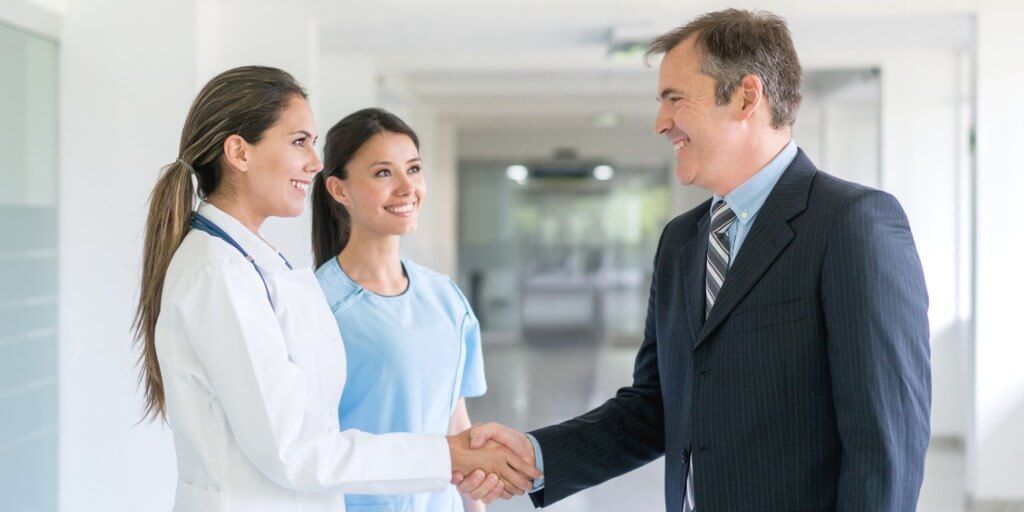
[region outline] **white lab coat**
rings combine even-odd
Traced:
[[[404,493],[438,491],[449,485],[451,471],[448,447],[443,436],[412,434],[372,435],[353,430],[340,432],[337,408],[346,377],[345,352],[337,325],[311,269],[289,270],[275,250],[230,215],[205,202],[198,211],[230,235],[252,257],[265,276],[274,304],[273,309],[258,273],[236,248],[198,229],[189,233],[175,254],[166,275],[156,333],[156,346],[164,384],[168,419],[173,432],[179,474],[173,512],[280,512],[345,511],[343,493]]]

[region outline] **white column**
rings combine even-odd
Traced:
[[[61,54],[59,221],[60,262],[59,267],[60,510],[67,512],[121,510],[170,510],[176,474],[170,430],[158,424],[137,424],[143,396],[137,387],[136,353],[130,349],[130,330],[137,293],[146,203],[161,166],[175,160],[183,120],[196,89],[196,1],[75,0],[69,3],[64,21]]]
[[[1021,325],[1021,296],[1024,291],[1024,267],[1021,263],[1024,250],[1024,205],[1020,197],[1024,186],[1024,174],[1021,170],[1021,137],[1024,132],[1024,103],[1020,96],[1020,84],[1024,82],[1024,34],[1019,23],[1024,17],[1024,3],[992,0],[981,2],[978,18],[977,79],[977,162],[976,321],[973,360],[973,435],[968,446],[971,496],[979,503],[1006,501],[1024,504],[1024,390],[1024,332]]]

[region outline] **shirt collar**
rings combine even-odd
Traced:
[[[281,257],[279,252],[260,236],[247,229],[239,220],[208,202],[203,201],[199,206],[196,212],[215,224],[237,242],[248,255],[252,257],[260,268],[269,268],[286,267]]]
[[[797,147],[792,138],[787,145],[765,166],[738,187],[724,197],[724,199],[730,208],[737,216],[737,220],[741,225],[745,226],[753,220],[778,181],[797,155]],[[712,202],[712,207],[723,199],[716,194]]]

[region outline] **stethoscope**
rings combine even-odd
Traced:
[[[219,238],[235,248],[251,263],[259,276],[265,287],[268,300],[274,309],[274,305],[267,282],[263,274],[255,263],[253,258],[229,235],[214,223],[197,212],[194,212],[191,222],[191,227],[204,232],[214,237]],[[290,270],[293,268],[287,260],[282,254],[278,254]]]

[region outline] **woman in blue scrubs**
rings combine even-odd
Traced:
[[[398,117],[381,109],[364,109],[345,117],[328,132],[324,148],[325,169],[316,179],[312,196],[314,253],[318,267],[316,275],[341,330],[347,356],[348,377],[338,410],[342,430],[353,428],[373,433],[401,432],[443,434],[459,432],[471,426],[464,398],[483,395],[486,390],[479,324],[464,295],[451,279],[399,256],[400,237],[414,230],[427,189],[415,132]],[[399,495],[346,495],[346,506],[350,512],[430,512],[483,511],[483,503],[462,498],[453,486],[441,492]]]

